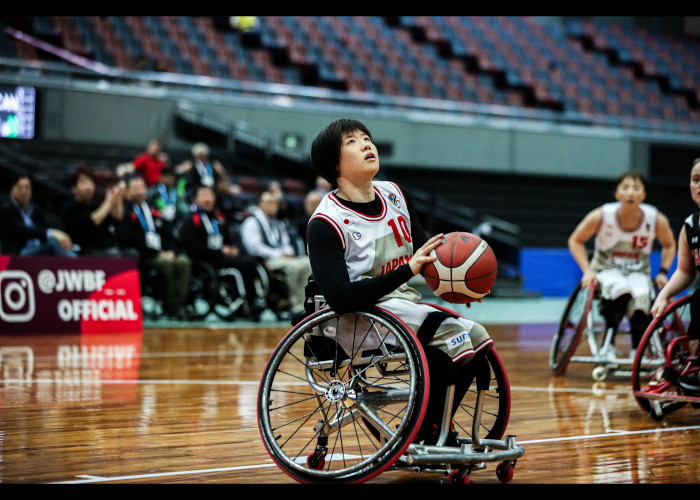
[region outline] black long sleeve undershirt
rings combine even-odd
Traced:
[[[308,226],[308,244],[311,266],[315,281],[329,306],[337,312],[351,312],[376,303],[382,297],[391,292],[410,279],[413,274],[407,262],[393,270],[378,276],[351,282],[346,266],[342,244],[336,232],[328,222],[322,219],[313,219]],[[414,250],[420,248],[428,239],[415,210],[414,205],[407,196],[407,203],[411,224],[411,236]],[[370,203],[357,203],[340,200],[347,208],[369,215],[378,215],[382,208],[381,201],[377,198]]]

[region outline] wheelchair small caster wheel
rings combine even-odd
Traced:
[[[506,461],[504,462],[500,462],[496,468],[496,473],[497,477],[502,483],[506,483],[512,480],[514,473],[514,464],[510,462]]]
[[[319,470],[323,469],[325,462],[325,456],[316,452],[313,452],[307,456],[307,464],[310,469]]]
[[[649,415],[655,422],[660,422],[664,419],[665,415],[664,409],[661,406],[658,401],[652,401],[650,405]]]
[[[449,475],[449,484],[460,485],[464,485],[469,484],[470,479],[467,469],[454,469]]]
[[[607,377],[608,373],[608,368],[604,366],[598,366],[593,369],[592,376],[592,378],[597,381],[605,381]]]

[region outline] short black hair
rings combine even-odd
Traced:
[[[20,180],[25,179],[29,180],[30,184],[32,184],[32,180],[31,176],[27,173],[17,173],[12,176],[12,180],[10,186],[11,190],[13,188],[18,184]]]
[[[311,159],[317,174],[327,180],[334,188],[337,187],[337,179],[339,175],[338,168],[343,135],[358,130],[366,134],[371,140],[372,136],[368,128],[360,121],[346,118],[342,118],[335,121],[326,126],[317,136],[314,140],[311,146]]]

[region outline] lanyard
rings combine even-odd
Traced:
[[[155,232],[155,227],[150,210],[148,209],[148,205],[143,202],[141,206],[134,204],[133,208],[145,232]]]
[[[167,204],[174,204],[176,200],[177,196],[177,191],[173,188],[167,189],[164,184],[160,183],[157,187],[159,191],[161,198]]]
[[[201,178],[209,177],[213,177],[213,171],[212,167],[210,163],[205,164],[200,160],[196,160],[195,167],[199,173]]]
[[[206,230],[209,235],[215,234],[219,234],[219,228],[218,221],[214,219],[214,223],[213,225],[208,216],[204,211],[200,211],[200,216],[203,224]]]

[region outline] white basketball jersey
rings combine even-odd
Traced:
[[[328,222],[336,231],[344,249],[346,264],[351,282],[365,278],[378,276],[409,262],[413,254],[410,218],[405,198],[400,188],[392,182],[384,181],[373,181],[375,193],[382,205],[381,212],[375,216],[364,214],[347,208],[337,196],[337,190],[326,194],[310,219],[320,218]],[[421,295],[414,289],[405,284],[380,300],[384,300],[394,297],[400,297],[416,302],[420,301]]]
[[[602,220],[595,239],[595,251],[592,261],[592,270],[599,271],[606,269],[616,268],[626,272],[651,272],[649,258],[656,235],[655,231],[658,217],[658,210],[653,206],[642,203],[640,206],[643,216],[637,228],[627,231],[620,227],[617,217],[621,202],[613,202],[602,205]]]

